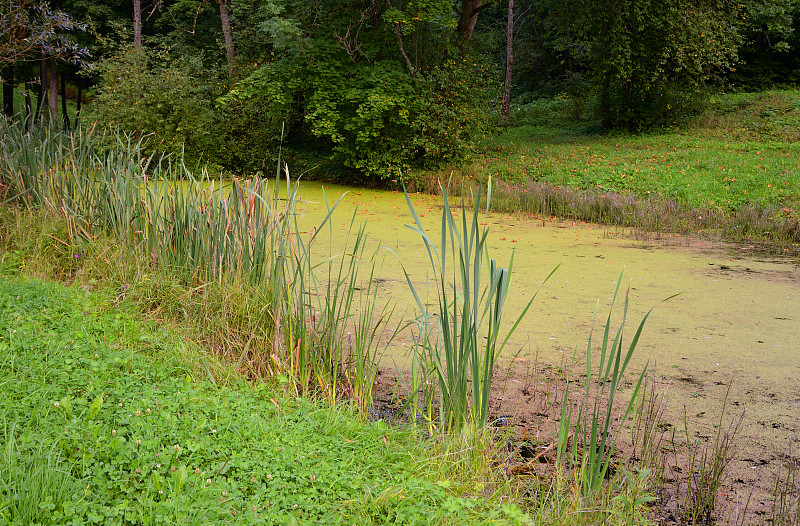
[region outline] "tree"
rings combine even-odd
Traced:
[[[134,39],[134,44],[137,48],[141,48],[142,44],[142,7],[141,0],[133,0],[133,17]]]
[[[607,0],[584,0],[580,16],[592,49],[590,68],[598,90],[602,123],[605,128],[620,126],[635,130],[670,113],[672,107],[688,94],[698,93],[706,82],[734,67],[740,41],[738,7],[725,0]]]
[[[3,87],[4,111],[10,118],[14,113],[13,102],[14,66],[20,63],[30,61],[42,61],[42,89],[46,75],[49,79],[50,103],[49,105],[51,116],[57,117],[57,100],[58,86],[55,65],[57,61],[66,61],[81,64],[88,55],[87,51],[76,44],[63,33],[74,30],[82,30],[85,26],[74,21],[60,9],[61,5],[60,0],[5,0],[0,5],[0,69],[3,73]],[[43,88],[40,92],[40,104],[43,96]]]
[[[479,13],[489,7],[496,3],[495,0],[461,0],[461,6],[457,28],[457,32],[460,38],[462,49],[469,42],[477,23]]]
[[[506,62],[504,86],[501,110],[501,122],[506,123],[509,117],[511,84],[513,69],[513,46],[514,24],[514,0],[508,0],[508,8],[506,34]]]
[[[88,56],[88,52],[73,42],[65,33],[74,30],[83,30],[85,25],[74,21],[65,13],[59,9],[53,9],[47,0],[3,0],[0,4],[0,68],[26,61],[35,61],[41,58],[61,60],[82,64]]]
[[[217,0],[220,16],[223,35],[225,44],[229,75],[232,79],[235,73],[235,66],[236,58],[232,31],[229,12],[230,0]]]

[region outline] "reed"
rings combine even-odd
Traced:
[[[248,310],[259,310],[269,321],[254,331],[272,343],[272,348],[251,349],[249,339],[238,359],[248,361],[246,369],[264,375],[277,375],[302,392],[316,391],[331,399],[346,393],[354,394],[363,410],[368,407],[379,351],[388,343],[380,335],[393,316],[391,307],[378,305],[374,280],[375,258],[368,258],[365,228],[355,226],[355,214],[350,221],[350,236],[341,251],[318,258],[315,242],[323,231],[332,235],[329,222],[339,202],[327,203],[327,216],[307,234],[300,229],[298,208],[298,181],[291,178],[287,167],[277,170],[274,181],[261,177],[225,180],[212,177],[205,168],[190,170],[180,157],[146,155],[142,140],[123,135],[97,137],[92,130],[79,130],[70,135],[46,127],[29,129],[0,122],[0,179],[6,202],[29,208],[42,208],[64,219],[69,228],[63,243],[70,245],[104,236],[117,240],[144,268],[165,270],[191,290],[204,291],[214,284],[261,303]],[[364,290],[361,281],[365,272],[371,280]]]
[[[583,490],[587,494],[599,491],[610,469],[616,441],[621,432],[620,427],[632,414],[647,371],[647,366],[640,372],[629,401],[624,407],[617,429],[613,428],[616,397],[647,320],[653,309],[649,310],[641,320],[626,350],[622,344],[629,303],[628,292],[625,297],[622,318],[612,342],[611,337],[612,316],[624,272],[620,274],[606,321],[596,371],[593,368],[592,328],[588,339],[586,355],[586,377],[581,403],[574,409],[569,403],[570,388],[568,381],[565,388],[559,425],[557,455],[560,463],[580,471]],[[593,327],[597,316],[599,301],[593,318]]]
[[[495,364],[504,347],[535,299],[537,291],[502,338],[500,333],[513,265],[513,255],[506,269],[489,256],[487,241],[488,228],[478,226],[481,209],[481,195],[478,189],[471,215],[462,199],[460,222],[455,220],[446,190],[442,186],[443,208],[441,220],[441,236],[438,247],[426,232],[407,194],[406,199],[415,224],[406,226],[421,236],[427,252],[437,300],[435,309],[429,308],[407,272],[405,276],[419,310],[415,333],[410,402],[415,416],[423,418],[430,427],[446,432],[460,432],[470,423],[479,431],[487,424],[490,392]],[[487,199],[486,213],[491,205]]]
[[[688,417],[684,406],[683,430],[686,446],[686,460],[679,466],[676,446],[672,448],[675,452],[676,493],[679,510],[683,523],[693,525],[706,525],[715,523],[717,508],[717,498],[728,466],[734,457],[736,436],[741,427],[745,414],[744,410],[739,417],[732,418],[728,425],[724,426],[724,421],[731,384],[727,388],[719,418],[712,441],[704,444],[690,437]],[[747,516],[746,508],[741,516]],[[673,446],[677,443],[673,435]]]

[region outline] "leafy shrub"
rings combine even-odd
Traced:
[[[487,105],[490,89],[486,78],[469,67],[452,62],[413,79],[400,62],[384,61],[367,66],[359,67],[350,72],[332,68],[319,76],[309,100],[307,119],[315,136],[328,138],[334,145],[334,152],[345,165],[370,175],[385,178],[397,177],[414,165],[431,166],[463,158],[471,151],[473,138],[488,124]]]
[[[102,80],[94,102],[88,109],[89,118],[97,121],[102,127],[117,128],[140,135],[151,135],[151,148],[177,153],[184,149],[192,156],[199,156],[201,151],[213,151],[212,142],[214,135],[210,129],[214,119],[209,86],[199,80],[202,64],[197,56],[176,61],[167,51],[148,52],[131,48],[124,48],[98,66]]]

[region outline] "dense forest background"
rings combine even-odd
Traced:
[[[479,140],[498,126],[523,123],[528,116],[557,108],[592,132],[619,129],[632,133],[677,121],[702,109],[706,95],[721,90],[753,90],[800,83],[800,0],[139,0],[5,0],[0,6],[0,60],[5,114],[22,119],[52,118],[67,128],[80,122],[147,136],[149,148],[185,153],[188,159],[238,174],[274,168],[279,151],[300,171],[323,162],[327,173],[364,181],[396,179],[414,167],[433,167],[469,158]]]

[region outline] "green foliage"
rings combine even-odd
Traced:
[[[273,50],[264,63],[254,68],[218,100],[224,106],[237,102],[244,104],[261,99],[284,111],[289,138],[308,133],[320,146],[330,148],[334,159],[353,171],[374,178],[399,178],[413,166],[429,166],[462,159],[471,152],[476,135],[486,130],[489,119],[488,104],[493,94],[490,69],[463,58],[455,59],[446,52],[452,27],[442,24],[441,14],[448,11],[442,2],[427,2],[416,6],[350,5],[331,9],[311,33],[307,29],[300,35],[298,28],[316,21],[326,10],[309,19],[311,14],[301,10],[292,13],[279,6],[261,11],[266,21],[258,26]],[[401,33],[415,45],[414,55],[404,62],[393,34],[396,23],[401,25]],[[432,44],[434,33],[443,43]],[[290,44],[280,46],[282,39]],[[372,17],[370,26],[364,22]]]
[[[199,77],[201,65],[196,59],[177,60],[166,51],[150,53],[130,47],[121,49],[119,53],[100,63],[98,69],[102,76],[102,83],[84,121],[94,119],[107,130],[119,129],[136,133],[138,137],[149,137],[150,148],[177,154],[185,150],[196,156],[212,150],[212,137],[209,128],[214,119],[207,86]]]
[[[356,68],[328,69],[316,75],[315,89],[309,97],[309,111],[307,118],[313,134],[330,139],[338,157],[348,166],[366,174],[386,178],[399,178],[412,166],[434,166],[440,163],[459,160],[469,153],[475,136],[487,123],[484,106],[486,83],[479,70],[451,63],[415,81],[399,62],[385,62]]]
[[[630,129],[637,129],[674,114],[672,106],[700,91],[706,81],[733,67],[739,38],[736,28],[736,10],[723,1],[707,0],[701,3],[685,0],[666,4],[659,1],[633,1],[613,2],[598,0],[589,3],[589,8],[582,13],[589,25],[590,39],[593,43],[593,75],[598,86],[601,115],[606,126],[624,126]]]
[[[480,191],[474,200],[474,209],[470,220],[464,201],[461,206],[461,224],[455,219],[449,204],[446,191],[442,188],[444,203],[441,222],[441,240],[438,247],[427,234],[407,194],[406,199],[416,224],[408,227],[421,236],[429,257],[438,303],[436,310],[429,309],[405,269],[406,279],[419,309],[414,345],[409,402],[416,418],[420,418],[432,429],[436,428],[445,433],[461,431],[470,423],[478,432],[488,424],[489,403],[494,367],[506,343],[532,304],[535,294],[512,324],[505,337],[501,337],[505,302],[510,286],[513,256],[507,268],[500,267],[495,259],[490,259],[487,242],[488,230],[479,226],[481,200]],[[486,203],[487,214],[491,195],[491,188]]]
[[[388,427],[381,422],[363,423],[344,407],[332,408],[304,400],[285,399],[263,383],[222,388],[190,373],[176,356],[183,339],[143,325],[85,293],[38,282],[10,280],[0,276],[0,368],[3,377],[0,418],[6,444],[0,464],[0,523],[27,524],[29,516],[39,524],[316,524],[497,524],[504,511],[481,499],[458,495],[449,483],[439,483],[436,466],[425,461],[430,454],[405,431]],[[32,516],[21,512],[22,505],[33,504]]]

